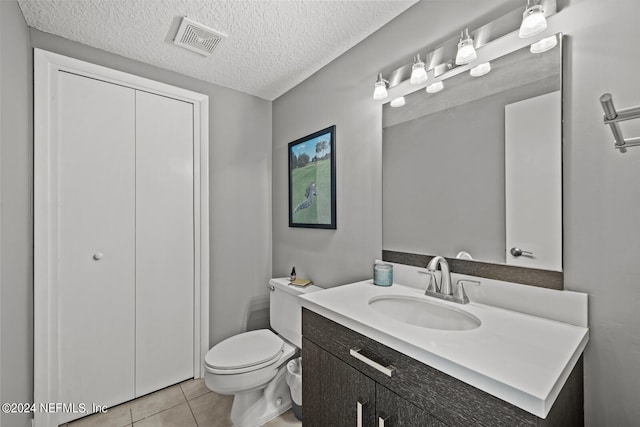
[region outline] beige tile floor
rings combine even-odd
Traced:
[[[107,412],[88,416],[61,426],[62,427],[207,427],[232,427],[230,414],[233,396],[220,395],[211,391],[205,386],[203,379],[192,379],[109,409]],[[294,413],[290,410],[279,417],[265,425],[265,427],[277,427],[302,426],[301,422],[296,419]]]

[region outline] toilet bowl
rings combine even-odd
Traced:
[[[312,285],[305,288],[297,288],[290,285],[288,279],[271,279],[270,284],[270,322],[272,327],[279,335],[268,329],[263,329],[246,332],[230,337],[211,348],[205,357],[204,365],[206,386],[217,393],[234,396],[231,417],[235,427],[259,427],[291,408],[291,397],[285,378],[287,362],[297,355],[301,342],[301,307],[298,301],[298,295],[322,289]]]

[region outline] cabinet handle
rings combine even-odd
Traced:
[[[357,401],[357,427],[363,427],[363,413],[364,407],[368,403],[364,402],[364,403]]]
[[[361,354],[361,348],[351,348],[350,351],[350,355],[382,373],[390,377],[392,377],[394,370],[395,372],[395,367],[391,365],[386,366],[386,367],[376,362]]]
[[[378,420],[378,427],[385,427],[385,423],[386,419],[389,419],[387,418],[379,417]]]

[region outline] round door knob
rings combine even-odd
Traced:
[[[93,254],[93,259],[97,261],[103,259],[104,255],[104,254],[100,252]]]
[[[517,247],[513,247],[510,251],[511,255],[515,257],[518,257],[522,255],[531,256],[533,255],[533,253],[529,251],[524,251],[521,249]]]

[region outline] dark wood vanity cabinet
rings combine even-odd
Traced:
[[[546,419],[542,419],[532,414],[458,380],[416,360],[349,329],[309,310],[303,308],[303,422],[305,427],[328,427],[354,426],[371,427],[480,426],[583,426],[583,406],[582,357],[577,363]],[[388,376],[351,355],[353,349],[360,349],[363,355],[383,366],[393,365],[393,374]],[[357,422],[360,413],[361,423]]]
[[[446,424],[410,402],[394,393],[390,390],[378,384],[376,387],[376,406],[375,410],[376,416],[376,426],[392,427],[416,427],[420,426],[437,427],[444,427]],[[384,420],[384,424],[380,424],[380,420]]]
[[[309,398],[310,403],[303,406],[305,426],[330,426],[335,427],[374,426],[442,426],[446,425],[411,403],[397,395],[310,341],[305,339],[303,345],[304,352],[303,401],[305,396],[314,396]],[[384,424],[380,424],[379,419],[384,420]]]
[[[358,410],[362,419],[362,425],[374,426],[374,414],[372,410],[375,406],[376,392],[375,381],[355,369],[308,340],[303,340],[304,351],[303,380],[303,394],[304,426],[357,426]],[[310,404],[307,406],[304,400],[305,396],[309,396]]]

